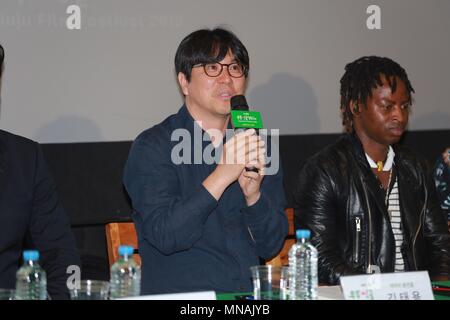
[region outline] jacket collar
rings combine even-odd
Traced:
[[[388,217],[388,214],[386,206],[384,202],[385,200],[385,194],[384,189],[381,189],[379,183],[368,162],[361,142],[355,132],[349,134],[345,137],[346,143],[352,155],[356,161],[358,168],[353,168],[357,172],[359,171],[363,180],[361,183],[364,183],[367,187],[368,191],[372,196],[376,203],[380,211],[383,212],[386,217]],[[394,148],[394,152],[397,153]]]
[[[370,166],[365,156],[365,152],[363,148],[362,144],[359,138],[355,132],[346,134],[347,145],[348,145],[352,153],[360,166],[364,168],[364,174],[366,177],[366,181],[368,175],[373,176]],[[414,175],[409,174],[410,170],[409,169],[407,163],[410,163],[405,155],[401,146],[397,143],[392,145],[395,154],[394,158],[395,168],[395,172],[398,178],[403,181],[410,185],[414,184],[412,180]],[[402,174],[407,172],[408,174]]]
[[[347,133],[345,139],[348,143],[347,144],[358,163],[359,164],[366,169],[370,171],[370,166],[365,156],[365,152],[363,148],[362,144],[359,138],[355,132],[354,131],[351,133]]]
[[[193,137],[195,131],[196,132],[201,132],[202,136],[203,138],[203,136],[207,137],[206,141],[204,141],[203,145],[209,144],[210,138],[209,140],[209,135],[201,128],[189,112],[189,111],[184,103],[183,105],[179,110],[177,114],[177,121],[178,119],[177,127],[186,129],[190,132]],[[227,129],[231,129],[233,128],[230,120],[227,125]],[[224,143],[226,142],[226,138],[232,138],[229,136],[230,137],[225,136],[223,141]]]
[[[176,117],[178,124],[177,122],[177,127],[179,128],[183,128],[187,129],[192,135],[194,132],[194,128],[195,126],[199,127],[198,126],[195,122],[195,121],[189,112],[185,104],[183,104],[183,105],[179,110]]]
[[[360,140],[356,133],[354,131],[351,133],[347,133],[345,138],[347,141],[352,153],[360,164],[366,168],[366,169],[370,170],[370,166],[366,158],[364,149]],[[392,146],[395,154],[394,159],[395,165],[401,164],[402,160],[402,153],[397,143]]]

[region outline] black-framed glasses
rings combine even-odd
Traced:
[[[225,67],[226,65],[228,73],[231,77],[238,78],[242,77],[245,73],[245,67],[240,64],[241,63],[235,62],[228,64],[221,64],[223,63],[215,62],[217,63],[212,63],[198,64],[193,66],[193,68],[196,67],[203,67],[204,71],[208,76],[213,77],[217,77],[222,73],[224,65]]]

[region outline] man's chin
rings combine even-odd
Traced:
[[[388,140],[390,145],[395,144],[399,142],[403,136],[403,132],[402,134],[392,135],[390,135]]]
[[[391,139],[400,140],[403,135],[405,131],[406,130],[402,127],[394,127],[392,128],[387,128],[387,134]]]
[[[225,116],[225,115],[229,115],[231,111],[231,108],[229,103],[225,104],[222,103],[215,108],[217,112],[218,113]]]

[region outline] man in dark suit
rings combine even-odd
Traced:
[[[68,289],[66,283],[68,276],[67,267],[71,265],[80,265],[79,259],[74,238],[71,232],[67,217],[57,197],[55,184],[50,175],[40,147],[37,143],[22,137],[0,130],[0,288],[15,288],[15,275],[20,265],[22,251],[27,248],[39,250],[40,254],[39,262],[46,272],[47,276],[47,289],[51,299],[61,299],[68,298]],[[4,51],[0,45],[0,82],[2,78]]]

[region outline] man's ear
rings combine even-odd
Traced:
[[[352,114],[354,117],[358,117],[360,114],[360,104],[356,101],[351,101],[350,104],[350,110]]]
[[[188,86],[189,82],[186,77],[184,73],[180,72],[179,72],[177,77],[178,79],[179,84],[182,92],[185,96],[188,96],[189,94]]]

